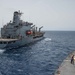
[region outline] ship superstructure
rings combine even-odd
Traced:
[[[40,31],[43,26],[41,27],[37,30],[37,26],[36,28],[34,24],[33,26],[33,23],[27,22],[24,21],[20,19],[20,18],[23,13],[19,11],[15,11],[13,15],[13,21],[10,21],[10,22],[3,26],[3,28],[1,28],[1,33],[0,44],[0,48],[3,47],[8,47],[21,46],[32,42],[43,38],[44,32],[42,32]]]

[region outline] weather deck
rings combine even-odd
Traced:
[[[19,39],[6,39],[0,38],[0,42],[6,42],[13,41],[17,41]]]
[[[71,59],[72,55],[75,55],[75,51],[69,55],[62,63],[57,70],[55,74],[56,75],[75,75],[75,64],[71,64]]]

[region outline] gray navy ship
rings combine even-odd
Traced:
[[[44,26],[42,26],[39,28],[38,28],[34,25],[32,24],[34,23],[26,22],[20,19],[23,13],[19,11],[15,11],[13,15],[13,21],[11,21],[5,25],[4,25],[2,29],[1,27],[1,31],[0,44],[0,48],[12,48],[16,47],[25,46],[25,45],[36,41],[44,38],[44,32],[41,31],[41,28]]]

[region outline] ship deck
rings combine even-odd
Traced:
[[[75,75],[75,63],[74,64],[72,63],[71,65],[71,59],[74,54],[75,57],[75,51],[69,55],[68,56],[62,63],[56,71],[55,75]],[[73,61],[75,62],[75,60]]]
[[[0,42],[6,42],[13,41],[17,41],[19,39],[8,39],[0,38]]]

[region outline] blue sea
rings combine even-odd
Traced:
[[[0,49],[0,75],[54,75],[54,74],[56,70],[62,62],[68,55],[69,54],[74,51],[75,51],[75,31],[46,31],[45,33],[45,37],[44,39],[34,43],[28,46],[24,46],[20,48],[14,49]]]

